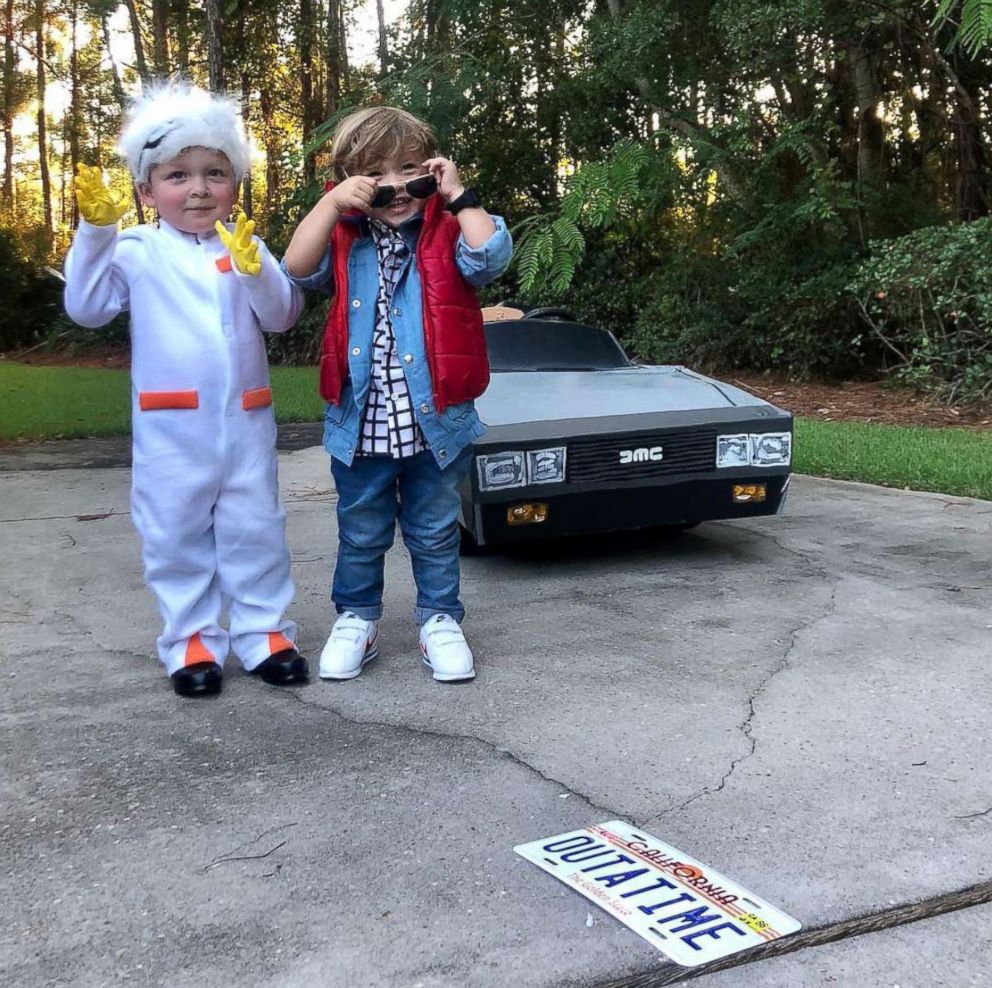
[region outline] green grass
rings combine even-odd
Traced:
[[[798,419],[793,466],[799,473],[892,486],[992,499],[992,432],[955,429],[912,428]],[[70,367],[35,367],[0,360],[0,440],[70,438],[127,434],[130,427],[128,372]],[[324,406],[317,393],[316,368],[274,367],[271,372],[277,418],[281,422],[319,421]]]
[[[27,440],[122,435],[130,431],[130,381],[128,371],[66,367],[31,366],[0,360],[0,440]],[[271,373],[277,419],[281,422],[319,421],[323,413],[323,404],[317,392],[317,372],[315,368],[277,367]]]
[[[992,500],[992,432],[954,428],[914,428],[856,423],[824,422],[798,418],[795,431],[794,469],[798,472],[817,476],[859,481],[893,487],[970,496]]]

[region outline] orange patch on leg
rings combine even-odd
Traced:
[[[141,411],[179,409],[198,409],[198,392],[194,390],[184,391],[139,392],[139,407]]]
[[[268,633],[269,655],[273,655],[281,651],[295,649],[295,645],[281,633]]]
[[[266,386],[258,388],[244,391],[242,397],[242,406],[244,410],[249,410],[269,407],[273,404],[271,387]]]
[[[202,641],[199,631],[193,635],[188,641],[183,665],[187,666],[203,662],[215,662],[214,657],[205,646]]]

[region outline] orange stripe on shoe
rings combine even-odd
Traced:
[[[244,410],[249,410],[271,406],[273,404],[271,387],[268,386],[264,387],[252,389],[244,391],[242,395],[242,406]]]
[[[273,655],[281,651],[288,650],[295,650],[295,645],[283,635],[280,633],[270,633],[268,634],[269,654]]]
[[[139,406],[142,411],[173,409],[198,409],[198,391],[191,391],[152,391],[139,393]]]
[[[229,255],[225,255],[215,260],[215,264],[218,271],[222,273],[230,273],[233,269],[232,262]]]
[[[216,662],[215,658],[203,643],[199,631],[188,640],[184,661],[185,666],[203,662]]]

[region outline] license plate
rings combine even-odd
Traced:
[[[590,899],[681,966],[696,967],[801,930],[801,923],[705,864],[653,836],[621,821],[612,821],[516,846],[515,852]]]

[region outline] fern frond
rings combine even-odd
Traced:
[[[992,39],[992,0],[965,0],[962,10],[959,40],[962,46],[969,55],[973,56]]]

